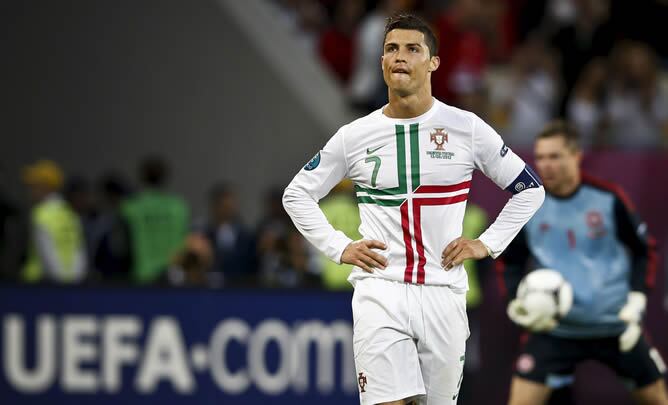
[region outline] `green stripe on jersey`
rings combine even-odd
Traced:
[[[376,204],[380,206],[386,206],[391,207],[400,206],[406,199],[377,199],[369,197],[359,197],[358,195],[357,200],[358,204]]]
[[[420,167],[419,144],[419,132],[418,128],[419,124],[410,124],[410,136],[411,168],[412,190],[415,191],[419,187],[420,183]]]
[[[399,186],[393,188],[383,189],[366,188],[359,186],[355,186],[355,190],[359,192],[365,192],[371,195],[389,195],[406,194],[407,190],[406,167],[406,153],[405,130],[403,125],[395,125],[395,135],[397,151],[398,185]]]

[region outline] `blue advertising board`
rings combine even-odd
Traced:
[[[350,293],[332,293],[316,291],[247,291],[205,290],[24,287],[0,286],[1,351],[0,396],[3,404],[145,404],[149,401],[155,404],[357,404],[357,384],[353,361]]]

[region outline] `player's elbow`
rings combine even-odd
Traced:
[[[289,213],[292,205],[295,199],[293,190],[288,186],[284,191],[283,193],[282,200],[282,204],[285,211]]]
[[[299,202],[303,200],[303,196],[299,189],[290,184],[286,188],[283,193],[282,199],[282,203],[283,207],[288,214],[292,215],[295,211],[295,209]]]

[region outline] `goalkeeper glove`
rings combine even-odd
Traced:
[[[545,316],[540,314],[532,313],[525,308],[521,301],[517,299],[513,299],[509,304],[507,308],[507,313],[510,319],[515,323],[533,332],[546,332],[554,329],[557,325],[557,321],[552,317]]]
[[[628,294],[626,304],[623,306],[618,315],[619,319],[627,324],[626,328],[619,338],[619,347],[622,352],[628,352],[636,345],[642,333],[641,324],[642,316],[645,310],[647,300],[645,294],[637,291],[632,291]]]

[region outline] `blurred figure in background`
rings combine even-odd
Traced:
[[[386,19],[396,13],[412,9],[414,0],[380,0],[373,11],[364,17],[357,31],[356,48],[353,71],[349,91],[353,105],[361,110],[368,111],[374,110],[387,103],[387,94],[386,87],[383,81],[382,73],[378,66],[379,61],[383,53],[383,36]]]
[[[489,47],[480,29],[485,18],[485,14],[482,8],[481,0],[454,0],[448,4],[447,8],[438,16],[435,22],[436,34],[439,40],[438,54],[441,59],[441,65],[433,74],[433,93],[435,97],[449,104],[456,104],[458,91],[463,81],[469,78],[480,78],[485,70],[489,56]]]
[[[668,145],[668,95],[659,84],[659,73],[655,53],[645,44],[629,41],[618,44],[613,54],[613,76],[605,112],[612,145],[626,149],[633,148],[654,148]]]
[[[254,275],[257,267],[255,257],[255,242],[252,234],[240,219],[238,196],[233,187],[227,184],[219,183],[212,188],[209,194],[209,215],[208,222],[197,231],[205,236],[211,246],[213,253],[212,269],[222,275],[226,284],[244,283],[249,282]]]
[[[82,227],[77,215],[62,197],[60,191],[63,185],[63,174],[61,170],[54,162],[47,160],[41,160],[25,168],[23,172],[23,180],[29,188],[31,200],[34,204],[31,213],[31,244],[22,275],[23,280],[27,282],[38,282],[45,281],[59,283],[75,283],[80,282],[86,277],[87,269],[86,249]]]
[[[139,174],[143,190],[122,202],[121,209],[122,216],[127,227],[131,259],[131,276],[134,282],[141,284],[151,283],[163,275],[171,258],[183,244],[188,226],[189,210],[181,197],[171,194],[164,190],[169,174],[167,164],[159,157],[148,157],[141,162]]]
[[[538,37],[531,37],[523,44],[517,48],[511,64],[511,84],[506,106],[508,110],[506,114],[509,118],[509,127],[504,133],[504,140],[510,145],[515,147],[532,145],[535,134],[543,127],[544,123],[553,118],[558,106],[556,102],[559,92],[559,87],[556,75],[556,67],[553,61],[554,57],[547,49],[544,43]]]
[[[288,30],[297,44],[310,53],[316,55],[318,40],[326,22],[326,13],[324,8],[320,2],[316,0],[277,0],[275,9],[277,16]]]
[[[28,244],[28,225],[25,214],[21,208],[16,204],[6,191],[6,181],[4,168],[0,165],[0,280],[15,280],[18,276],[19,271],[26,255]]]
[[[609,77],[607,69],[608,67],[605,60],[598,58],[592,61],[586,66],[577,82],[567,105],[567,116],[576,128],[581,136],[581,144],[584,150],[604,145],[606,141],[604,134],[604,127],[603,123],[604,111],[603,111],[606,93],[606,83]]]
[[[319,41],[319,53],[322,61],[326,63],[331,71],[344,86],[348,85],[352,72],[353,60],[355,48],[355,35],[358,22],[364,11],[364,3],[359,0],[343,0],[336,3],[333,22],[322,34]]]
[[[86,179],[80,176],[71,176],[65,183],[63,191],[63,196],[65,200],[78,216],[82,226],[86,248],[87,263],[92,263],[94,252],[98,243],[96,239],[98,222],[98,214],[90,184]]]
[[[610,21],[610,0],[576,0],[572,2],[575,8],[567,12],[564,8],[564,13],[570,16],[565,20],[572,20],[572,23],[566,25],[556,31],[551,37],[550,42],[559,55],[559,59],[561,63],[561,75],[565,86],[560,105],[560,111],[564,110],[566,101],[570,96],[573,88],[583,69],[589,61],[597,57],[606,57],[612,49],[615,39],[615,30]]]
[[[296,230],[282,205],[282,189],[273,189],[266,193],[265,208],[265,215],[258,228],[257,235],[257,252],[259,263],[259,282],[266,287],[281,287],[288,288],[317,286],[320,269],[317,254]]]
[[[95,237],[93,238],[96,243],[92,248],[93,254],[93,266],[97,275],[106,281],[117,281],[126,282],[130,279],[129,274],[131,266],[129,231],[126,223],[123,219],[121,208],[122,203],[131,193],[131,189],[124,177],[111,171],[99,180],[98,192],[101,198],[100,211]]]
[[[212,287],[214,288],[223,286],[223,274],[219,272],[211,271],[214,260],[214,254],[210,243],[206,236],[198,233],[191,233],[186,239],[184,247],[173,259],[167,275],[167,280],[169,284],[173,286],[200,287]]]
[[[320,208],[330,224],[336,229],[341,231],[353,240],[363,239],[358,229],[361,224],[358,205],[356,201],[352,183],[349,179],[345,179],[334,187],[328,196],[319,202]],[[323,254],[320,254],[322,271],[322,283],[325,288],[329,290],[352,290],[352,286],[347,280],[353,267],[352,265],[343,263],[339,264],[331,260]]]

